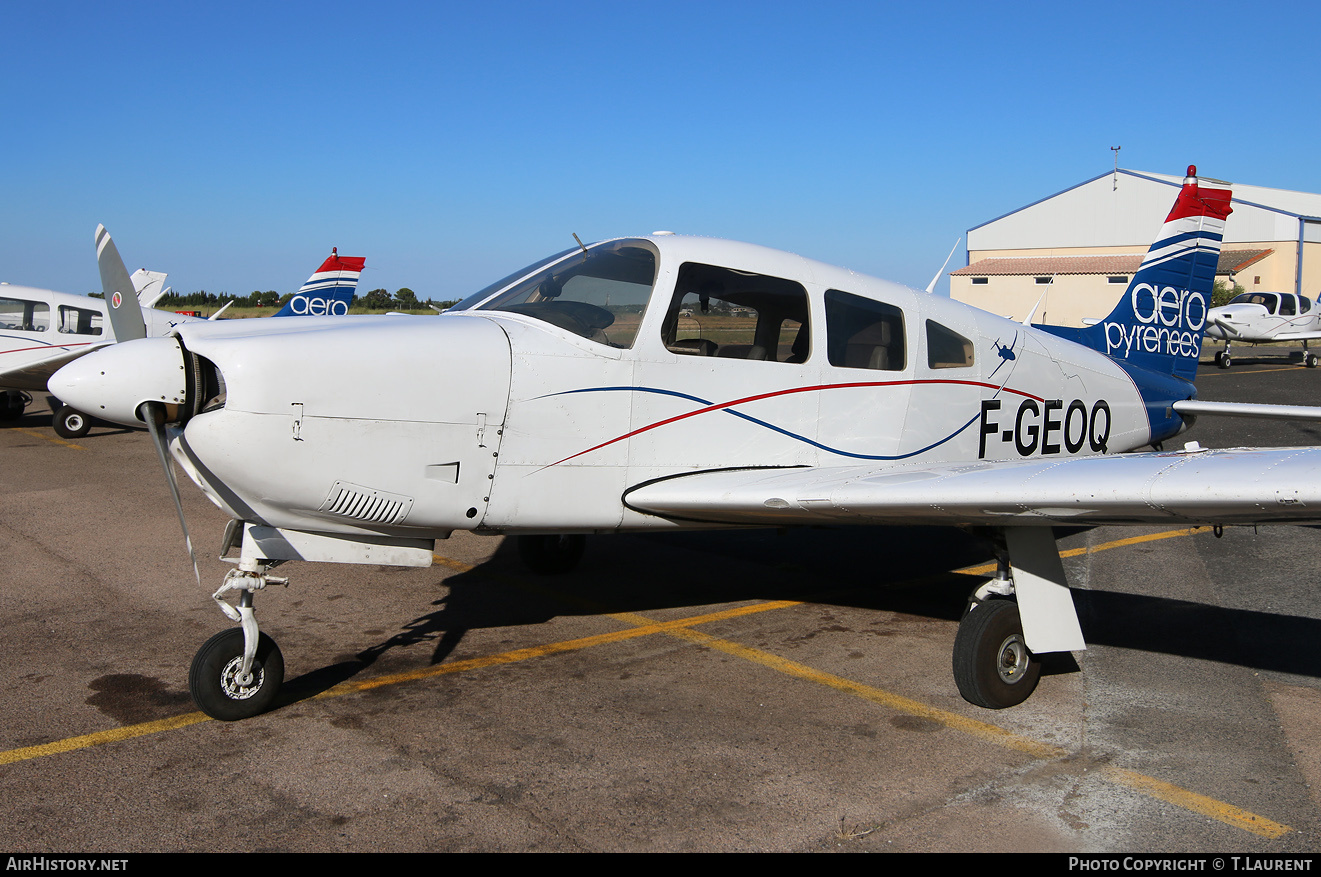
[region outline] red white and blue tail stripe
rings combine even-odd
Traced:
[[[1190,381],[1196,376],[1203,332],[1207,323],[1217,264],[1232,195],[1228,182],[1197,179],[1195,166],[1189,166],[1183,186],[1163,227],[1115,309],[1100,323],[1081,329],[1043,326],[1046,330],[1098,350],[1124,364]]]
[[[298,291],[275,316],[328,315],[343,315],[347,314],[355,293],[360,274],[365,264],[365,257],[338,257],[337,248],[333,248],[332,253]]]

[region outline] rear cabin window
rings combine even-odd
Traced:
[[[102,334],[102,315],[99,311],[62,305],[58,310],[59,316],[58,331],[65,334],[98,335]]]
[[[810,352],[810,333],[808,319],[808,296],[803,286],[791,280],[698,263],[684,263],[679,270],[674,294],[662,325],[662,340],[668,350],[675,354],[793,363],[804,363]]]
[[[905,327],[902,310],[895,306],[838,290],[827,290],[825,297],[828,358],[831,365],[839,367],[881,370],[903,370],[906,365]]]
[[[958,333],[932,320],[926,321],[928,367],[932,369],[959,368],[971,367],[974,363],[974,346],[969,340]]]

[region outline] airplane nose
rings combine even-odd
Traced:
[[[112,345],[84,356],[62,367],[48,381],[48,389],[63,402],[82,412],[113,422],[134,427],[142,427],[144,423],[137,413],[143,402],[160,402],[169,407],[184,404],[187,392],[187,377],[183,353],[177,337],[139,339]]]

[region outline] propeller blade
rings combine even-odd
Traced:
[[[110,235],[103,225],[98,225],[95,236],[98,266],[107,307],[108,315],[117,343],[146,337],[146,330],[136,290]]]
[[[166,418],[165,404],[157,402],[145,402],[139,409],[141,418],[148,426],[173,499],[197,581],[200,587],[200,573],[183,510],[176,477],[168,453],[164,425]]]

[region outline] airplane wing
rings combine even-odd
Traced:
[[[1230,524],[1315,522],[1321,514],[1321,448],[1291,448],[1211,450],[1196,448],[1190,450],[1048,460],[1039,459],[917,466],[756,469],[732,469],[673,476],[638,485],[624,495],[631,509],[680,521],[764,526],[851,524],[1043,525],[1164,524]]]

